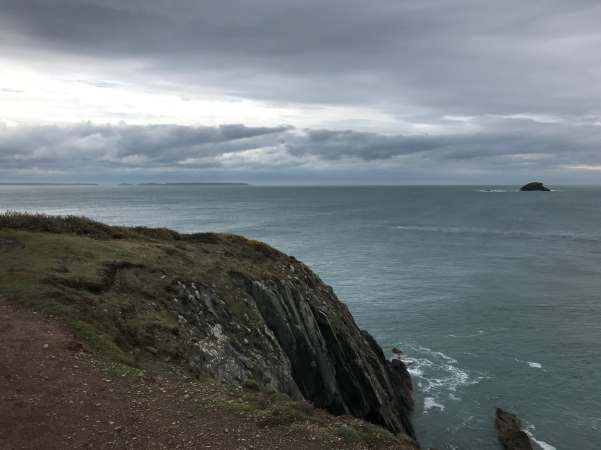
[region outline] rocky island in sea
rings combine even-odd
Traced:
[[[143,183],[138,183],[137,186],[247,186],[250,184],[243,182],[147,182]]]
[[[547,192],[551,190],[547,187],[541,182],[536,181],[538,182],[530,182],[520,188],[520,191],[545,191]]]

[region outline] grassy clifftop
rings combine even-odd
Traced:
[[[280,275],[286,256],[263,243],[232,235],[207,233],[184,235],[165,229],[113,227],[79,217],[57,217],[8,213],[0,216],[0,249],[1,255],[0,288],[3,294],[47,314],[61,318],[95,350],[113,359],[131,363],[144,356],[137,353],[146,348],[155,354],[176,359],[183,355],[176,338],[177,317],[161,303],[167,293],[172,292],[174,279],[201,280],[220,288],[232,312],[242,315],[248,312],[237,288],[231,285],[228,273],[250,270],[251,275]]]
[[[324,434],[349,443],[347,448],[414,448],[408,416],[411,410],[410,383],[404,367],[389,367],[375,341],[357,328],[345,306],[338,301],[332,291],[303,264],[265,244],[234,235],[205,233],[183,235],[168,229],[112,227],[83,218],[66,218],[8,213],[0,216],[0,296],[64,323],[90,351],[117,372],[125,374],[178,368],[204,379],[217,379],[231,386],[226,401],[221,403],[269,426],[319,428]],[[332,412],[367,419],[401,434],[394,436],[384,429],[353,419],[336,419],[315,410],[305,400]],[[231,396],[231,387],[243,390]]]

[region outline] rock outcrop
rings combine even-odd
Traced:
[[[233,323],[227,303],[221,299],[218,291],[197,281],[178,281],[173,306],[189,340],[188,360],[192,371],[206,372],[226,382],[244,384],[253,383],[278,390],[298,399],[303,398],[337,415],[352,415],[383,426],[396,433],[400,432],[415,437],[409,415],[413,408],[410,377],[403,363],[399,360],[389,361],[372,336],[358,328],[346,306],[337,299],[333,291],[302,263],[290,259],[288,277],[256,279],[240,272],[230,273],[247,311]]]
[[[550,191],[550,189],[545,186],[542,182],[530,182],[520,188],[520,191]]]
[[[401,360],[388,361],[373,337],[358,328],[349,310],[326,284],[304,264],[262,243],[237,236],[207,233],[186,235],[163,229],[112,227],[80,218],[62,218],[13,214],[0,216],[1,248],[10,243],[10,257],[3,258],[4,273],[17,274],[10,284],[22,290],[11,293],[37,308],[54,311],[69,318],[76,332],[89,339],[90,346],[114,360],[135,364],[165,362],[181,365],[197,375],[209,375],[226,383],[282,392],[294,399],[304,399],[337,415],[351,415],[382,426],[395,433],[415,437],[410,417],[413,408],[411,379]]]
[[[528,436],[521,428],[520,420],[515,415],[500,408],[496,409],[495,427],[499,441],[505,450],[534,450]]]

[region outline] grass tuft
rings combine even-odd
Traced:
[[[133,365],[132,357],[126,353],[115,343],[111,337],[98,332],[97,328],[90,324],[80,320],[73,320],[66,323],[72,332],[78,336],[90,350],[97,353],[111,361],[122,363],[128,365]]]

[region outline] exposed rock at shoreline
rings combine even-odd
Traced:
[[[551,190],[545,186],[542,182],[530,182],[520,188],[520,191],[545,191],[547,192]]]
[[[209,375],[226,383],[282,392],[294,399],[304,399],[337,415],[351,415],[385,427],[393,432],[415,437],[410,417],[413,406],[410,377],[402,360],[388,361],[372,336],[357,327],[348,309],[324,283],[304,264],[262,243],[237,236],[205,233],[186,235],[163,229],[111,227],[84,219],[38,217],[13,215],[0,217],[0,238],[19,242],[5,261],[8,285],[16,286],[11,294],[24,303],[65,318],[75,331],[89,340],[90,346],[114,359],[131,363],[158,360],[180,365],[199,375]]]
[[[495,427],[499,441],[505,450],[534,450],[528,436],[525,432],[521,430],[521,426],[519,418],[513,414],[506,411],[500,408],[496,409]]]

